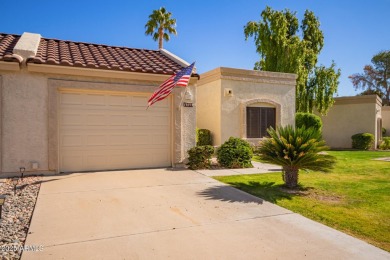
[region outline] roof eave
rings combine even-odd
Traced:
[[[11,71],[19,71],[20,69],[20,64],[16,61],[0,61],[0,70]]]
[[[29,63],[27,67],[27,71],[33,72],[49,74],[65,75],[74,76],[96,77],[101,78],[110,78],[121,79],[142,81],[157,82],[162,82],[171,76],[166,74],[160,74],[144,73],[124,71],[108,70],[99,69],[83,68],[67,66],[40,64]],[[197,80],[192,74],[191,84],[195,83]]]

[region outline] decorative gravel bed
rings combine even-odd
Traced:
[[[2,217],[0,220],[0,259],[4,260],[13,259],[20,259],[21,254],[25,246],[24,244],[31,220],[32,213],[34,209],[37,197],[40,187],[40,183],[41,177],[37,176],[28,176],[18,180],[16,194],[14,196],[14,187],[10,179],[6,179],[3,183],[0,182],[0,195],[6,195],[5,203],[2,209]]]

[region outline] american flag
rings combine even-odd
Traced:
[[[173,75],[161,84],[159,88],[155,91],[148,101],[148,108],[155,103],[167,97],[172,91],[175,86],[180,86],[185,87],[188,85],[192,72],[195,62]]]

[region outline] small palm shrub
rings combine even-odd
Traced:
[[[387,132],[386,128],[382,127],[382,136],[386,135],[386,131]]]
[[[300,169],[320,171],[326,172],[333,168],[336,158],[323,152],[328,149],[321,137],[321,133],[314,128],[298,128],[294,129],[291,125],[285,127],[280,127],[276,130],[271,127],[268,131],[270,138],[266,138],[260,142],[258,152],[261,159],[266,162],[282,166],[283,171],[283,181],[288,188],[294,188],[298,186],[298,174]]]
[[[253,154],[252,148],[249,143],[239,138],[231,137],[217,150],[217,159],[220,165],[227,168],[249,168],[253,167],[251,161]]]
[[[379,145],[379,149],[384,150],[390,150],[390,137],[383,137],[381,144]]]
[[[199,169],[206,169],[210,168],[211,163],[210,160],[214,152],[214,148],[211,146],[208,145],[204,146],[196,146],[188,150],[189,158],[188,157],[189,162],[186,164],[188,165],[190,169],[194,170]]]
[[[212,145],[212,140],[211,131],[207,129],[196,129],[196,144],[197,146]]]
[[[352,148],[362,150],[368,150],[373,147],[374,141],[374,135],[369,133],[358,133],[360,134],[356,134],[351,137],[352,139]]]
[[[307,129],[311,127],[312,127],[320,131],[322,130],[322,121],[320,117],[314,114],[309,113],[298,112],[295,116],[295,120],[296,128],[300,128],[304,127]]]

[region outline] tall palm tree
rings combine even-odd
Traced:
[[[270,138],[266,138],[260,143],[260,147],[257,151],[261,159],[266,162],[282,166],[283,180],[288,188],[294,188],[298,186],[298,173],[300,169],[305,169],[309,170],[322,171],[326,172],[333,168],[335,161],[335,157],[322,152],[328,149],[325,143],[322,139],[320,131],[313,128],[304,129],[304,127],[295,129],[291,126],[287,126],[285,127],[280,127],[275,130],[271,127],[268,131]]]
[[[149,19],[145,26],[146,29],[145,34],[148,35],[152,35],[154,41],[158,41],[159,45],[159,49],[163,49],[163,40],[169,41],[171,34],[177,35],[176,26],[176,19],[171,18],[171,13],[166,11],[165,7],[161,7],[161,8],[157,10],[153,10],[152,14],[149,15]]]

